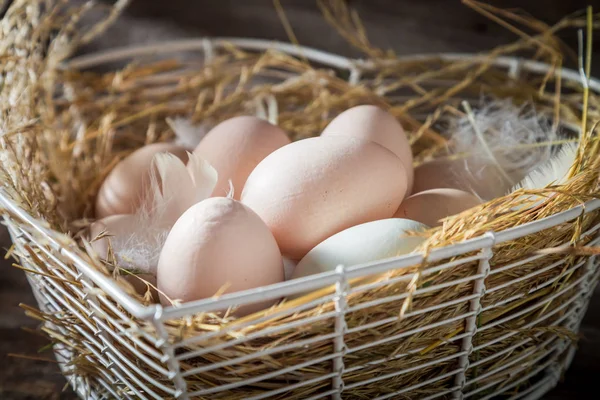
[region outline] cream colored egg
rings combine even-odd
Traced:
[[[406,175],[400,159],[387,149],[375,143],[346,137],[330,136],[306,139],[295,142],[276,151],[263,160],[250,175],[242,195],[242,202],[252,209],[262,218],[273,233],[283,254],[293,259],[300,259],[311,249],[326,238],[351,226],[392,216],[406,193]]]
[[[331,121],[322,133],[322,136],[341,135],[369,140],[377,143],[385,147],[396,154],[401,160],[405,168],[408,186],[407,192],[411,193],[413,182],[413,170],[412,166],[413,160],[411,147],[405,132],[401,125],[394,116],[380,108],[372,105],[361,105],[349,109],[343,112]]]
[[[96,202],[96,217],[101,218],[112,215],[121,214],[132,214],[139,208],[150,184],[153,157],[158,153],[167,152],[175,155],[185,162],[187,161],[187,153],[183,147],[168,143],[155,143],[143,147],[135,151],[118,163],[105,179],[100,188]]]
[[[264,120],[250,116],[241,116],[224,121],[212,129],[202,140],[194,151],[210,163],[218,171],[218,182],[212,195],[217,196],[226,196],[230,189],[229,180],[233,183],[234,191],[234,198],[239,199],[247,177],[260,161],[275,150],[290,143],[290,140],[284,131]]]
[[[444,160],[438,160],[425,163],[415,168],[414,172],[415,176],[414,179],[413,194],[431,189],[442,188],[452,188],[461,190],[476,194],[483,199],[488,200],[502,196],[512,187],[512,183],[507,181],[502,175],[497,166],[480,159],[470,158],[468,159]],[[511,177],[515,182],[519,182],[519,177]]]
[[[217,197],[207,199],[191,207],[181,216],[173,227],[163,247],[158,264],[158,288],[172,300],[178,299],[184,302],[206,298],[213,296],[226,286],[225,294],[255,288],[284,281],[284,275],[282,257],[274,237],[261,219],[251,210],[239,202],[230,198]],[[243,315],[271,306],[275,301],[268,301],[241,307],[235,315]],[[166,303],[166,299],[161,300]]]
[[[338,233],[325,240],[312,249],[296,266],[292,275],[293,279],[334,270],[339,264],[347,267],[360,264],[373,262],[406,254],[412,252],[423,242],[424,238],[416,236],[409,236],[408,232],[428,229],[425,225],[415,221],[397,218],[389,218],[354,226]]]
[[[404,218],[414,220],[430,226],[436,226],[441,225],[440,220],[449,216],[455,215],[475,206],[481,204],[481,200],[472,194],[460,190],[448,188],[432,189],[414,194],[404,200],[395,214],[394,218]]]

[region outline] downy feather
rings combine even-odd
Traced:
[[[551,185],[559,185],[565,183],[568,177],[568,173],[576,157],[578,147],[577,143],[567,143],[548,161],[529,173],[526,177],[511,190],[511,193],[521,188],[527,190],[542,189]]]
[[[202,139],[208,132],[211,127],[207,124],[202,123],[198,124],[193,124],[190,119],[179,117],[172,119],[167,117],[166,122],[173,131],[176,137],[175,143],[184,147],[189,150],[195,149]]]
[[[155,168],[158,173],[151,178],[151,188],[152,196],[148,196],[153,200],[151,214],[156,226],[172,226],[181,215],[191,206],[209,197],[214,189],[217,181],[217,172],[209,163],[198,155],[193,153],[188,153],[188,161],[187,166],[177,157],[169,153],[156,154],[154,161]]]
[[[502,196],[532,171],[545,164],[551,157],[552,143],[557,140],[557,132],[548,119],[541,115],[529,104],[518,106],[509,99],[499,100],[495,99],[486,101],[482,99],[480,107],[464,116],[451,119],[449,130],[453,132],[450,152],[457,154],[468,154],[469,156],[465,161],[462,175],[475,183],[474,188],[481,186],[492,194],[487,199]],[[496,166],[501,184],[496,187],[488,187],[480,176],[483,172],[480,167],[488,164]],[[473,189],[474,193],[483,198],[487,197]]]
[[[542,189],[552,185],[560,185],[565,183],[569,177],[569,171],[574,162],[577,154],[578,146],[576,143],[569,143],[562,146],[560,150],[548,161],[531,172],[518,184],[509,192],[513,192],[519,189],[531,190]],[[522,197],[526,202],[522,205],[515,207],[517,210],[534,207],[540,204],[543,200],[545,196],[539,195],[527,195]]]
[[[132,217],[131,232],[123,232],[110,238],[112,248],[119,266],[133,271],[155,274],[160,252],[172,226],[183,213],[191,206],[209,197],[215,188],[217,180],[217,172],[208,162],[197,155],[190,153],[187,166],[177,157],[168,153],[162,153],[155,156],[152,170],[157,172],[151,175],[150,186],[146,198],[150,200],[143,204]]]

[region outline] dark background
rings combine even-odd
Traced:
[[[373,44],[382,48],[391,48],[400,54],[447,52],[477,52],[515,40],[516,36],[464,6],[457,0],[366,0],[351,2],[359,11]],[[99,40],[84,50],[91,51],[109,47],[185,37],[212,36],[238,36],[285,40],[287,37],[270,0],[134,0],[126,15]],[[38,350],[47,344],[45,339],[22,330],[22,327],[36,328],[36,323],[23,315],[18,303],[36,304],[22,272],[10,266],[10,261],[0,261],[0,399],[71,399],[76,398],[69,389],[62,391],[65,381],[55,363],[8,357],[8,352],[52,359],[52,353],[37,354]],[[600,375],[600,295],[595,294],[581,330],[580,348],[563,382],[544,398],[550,400],[583,399],[597,396],[596,380]],[[360,56],[323,21],[313,0],[281,0],[282,4],[301,44],[353,57]],[[591,3],[600,12],[600,1],[522,0],[518,1],[490,1],[498,7],[519,7],[549,24]],[[600,46],[596,45],[594,51],[593,74],[600,77]],[[563,36],[569,45],[576,49],[576,35],[572,32]],[[10,244],[6,233],[0,229],[0,246],[7,248]],[[595,34],[596,43],[600,45],[600,36]]]

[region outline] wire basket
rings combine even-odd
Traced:
[[[593,200],[534,222],[473,238],[456,244],[368,265],[340,266],[334,271],[257,289],[191,302],[174,308],[142,304],[102,271],[63,234],[52,230],[47,223],[28,214],[1,189],[0,204],[20,263],[31,272],[27,275],[42,312],[28,311],[43,321],[55,344],[55,351],[64,372],[81,398],[176,399],[326,399],[400,399],[488,398],[537,399],[554,387],[572,360],[576,344],[573,335],[577,332],[600,273],[595,255],[536,253],[496,266],[489,264],[498,247],[522,238],[541,234],[558,227],[574,228],[584,219],[588,221],[577,239],[590,247],[600,243],[598,210],[600,200]],[[221,48],[232,44],[247,51],[263,51],[271,47],[333,69],[352,84],[360,79],[368,63],[293,45],[248,39],[213,38],[181,41],[109,51],[72,59],[65,68],[79,70],[103,67],[129,59],[172,52],[186,52],[202,58],[214,58]],[[283,307],[261,317],[240,320],[219,330],[183,336],[170,321],[191,321],[195,316],[237,305],[285,297],[308,291],[317,291],[312,300]],[[507,57],[493,59],[494,66],[516,77],[524,73],[541,76],[550,72],[547,64]],[[358,292],[376,291],[390,284],[405,288],[367,302],[350,302],[349,297]],[[464,268],[458,279],[419,286],[409,293],[407,284],[427,276],[437,276]],[[348,324],[348,316],[359,311],[364,315],[384,304],[397,315],[365,317],[362,323]],[[402,322],[406,325],[391,335],[373,336],[357,345],[355,341],[373,330]],[[414,56],[403,60],[477,60],[476,55],[442,54],[431,56]],[[314,347],[326,350],[300,363],[286,364],[293,354]],[[435,296],[442,291],[457,293],[452,299],[420,307],[419,299]],[[408,272],[383,281],[361,281],[356,279],[404,269]],[[553,72],[562,75],[563,82],[581,84],[579,73],[564,69]],[[413,305],[400,319],[398,312],[410,295]],[[525,291],[510,292],[512,285],[533,282]],[[571,238],[551,245],[553,249],[573,246]],[[323,311],[303,318],[302,311],[321,307]],[[514,273],[514,279],[498,282],[494,277]],[[274,319],[286,321],[270,327],[256,328]],[[600,82],[590,80],[590,89],[600,94]],[[515,318],[525,321],[521,326],[505,329]],[[489,301],[491,293],[507,292],[500,300]],[[493,318],[483,318],[496,310],[504,310]],[[293,339],[285,340],[278,336],[288,331]],[[424,321],[411,328],[412,317]],[[430,336],[423,334],[439,330],[447,333]],[[228,356],[221,356],[224,349],[232,349]],[[276,111],[268,107],[267,114],[276,115]],[[333,291],[317,292],[333,286]]]

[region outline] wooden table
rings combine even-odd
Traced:
[[[477,52],[514,40],[515,36],[455,1],[447,0],[375,0],[371,1],[354,1],[364,21],[373,43],[379,47],[392,48],[399,54],[442,52]],[[134,2],[128,14],[108,32],[104,39],[88,47],[87,51],[120,45],[203,35],[226,36],[245,36],[282,40],[286,37],[269,0],[247,0],[243,2],[234,0],[204,0],[191,2],[186,0],[139,0]],[[36,304],[22,272],[10,267],[11,261],[0,261],[0,399],[76,399],[70,388],[63,391],[66,381],[62,376],[49,351],[37,354],[38,350],[47,344],[45,338],[23,331],[22,327],[36,328],[36,322],[24,316],[18,303]],[[544,398],[550,400],[587,398],[596,391],[596,379],[600,374],[600,295],[595,295],[581,330],[580,348],[563,383]],[[322,21],[313,0],[282,0],[300,43],[350,56],[359,56]],[[495,1],[496,5],[511,7],[518,5],[532,14],[548,21],[556,21],[562,16],[586,5],[588,1]],[[8,357],[8,353],[22,354],[51,360],[45,361]],[[3,230],[0,234],[0,245],[5,248],[10,245]],[[600,76],[600,58],[592,69]],[[576,45],[573,34],[565,38],[572,45]]]

